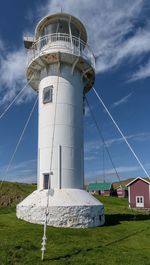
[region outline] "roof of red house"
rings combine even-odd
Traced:
[[[87,190],[91,191],[94,190],[96,191],[101,190],[102,191],[111,190],[112,186],[112,183],[108,182],[98,182],[96,183],[90,183],[87,188]]]
[[[150,185],[150,180],[145,180],[144,178],[138,177],[136,178],[130,182],[126,185],[127,187],[131,185],[133,183],[139,179]]]

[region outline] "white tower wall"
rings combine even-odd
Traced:
[[[90,49],[87,44],[87,33],[82,23],[76,18],[69,14],[59,13],[44,18],[39,22],[36,28],[34,37],[25,39],[25,46],[29,51],[28,55],[27,78],[32,88],[38,91],[39,101],[38,139],[38,163],[37,190],[17,205],[17,217],[33,223],[43,224],[45,221],[45,213],[46,211],[47,224],[60,227],[91,227],[103,225],[105,221],[103,204],[98,201],[83,189],[84,178],[83,165],[83,97],[91,88],[95,79],[95,59]],[[48,189],[48,179],[50,184],[50,189]],[[50,98],[45,100],[46,94]]]
[[[44,174],[49,173],[51,168],[52,173],[50,183],[51,188],[83,188],[83,115],[83,83],[81,79],[81,73],[76,69],[72,75],[71,70],[71,66],[67,65],[61,65],[59,70],[58,64],[53,64],[47,69],[47,73],[43,70],[41,74],[41,80],[39,86],[39,131],[38,135],[39,139],[38,144],[38,172],[38,189],[43,189],[44,182],[43,178]],[[45,104],[43,102],[43,89],[51,85],[53,88],[52,102]],[[51,153],[53,148],[53,154]],[[52,167],[51,164],[51,159],[52,161]]]

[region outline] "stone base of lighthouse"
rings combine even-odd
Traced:
[[[57,189],[53,190],[50,190],[49,199],[49,211],[47,221],[48,226],[61,227],[68,227],[81,228],[94,227],[103,225],[105,221],[104,210],[103,204],[101,203],[86,191],[77,189]],[[45,215],[47,202],[48,190],[36,190],[30,195],[17,205],[17,211],[16,213],[18,218],[33,223],[40,224],[44,224],[45,219]]]

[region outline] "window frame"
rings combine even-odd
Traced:
[[[42,98],[43,104],[52,103],[53,101],[53,86],[52,85],[50,86],[44,87],[43,92]],[[48,93],[49,91],[49,95],[48,99],[45,98],[45,94]]]

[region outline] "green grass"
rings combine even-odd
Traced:
[[[27,264],[36,265],[40,264],[61,265],[121,265],[150,265],[150,215],[139,212],[128,210],[127,199],[124,199],[112,197],[96,197],[101,199],[105,206],[106,220],[106,225],[102,227],[86,229],[69,229],[47,227],[47,248],[44,262],[41,261],[41,241],[43,234],[43,226],[31,224],[17,219],[15,215],[15,209],[14,205],[9,207],[0,207],[0,265],[29,265]]]

